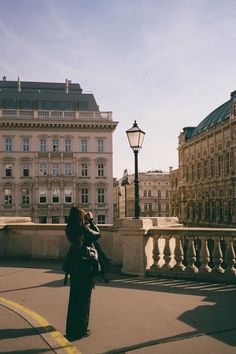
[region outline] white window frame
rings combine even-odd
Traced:
[[[12,191],[10,188],[5,188],[4,191],[4,204],[7,205],[11,205],[13,204]]]
[[[59,152],[59,139],[53,139],[52,142],[52,151],[55,152]]]
[[[64,200],[66,204],[71,204],[72,202],[72,190],[65,190],[64,193]],[[67,200],[67,198],[70,198],[70,200]]]
[[[86,139],[81,139],[81,152],[88,152],[88,140]]]
[[[28,188],[23,188],[21,192],[22,200],[22,204],[25,205],[29,205],[30,203],[30,193]]]
[[[81,166],[81,176],[84,177],[88,177],[88,164],[86,163],[82,163]]]
[[[68,176],[72,176],[72,164],[70,163],[65,163],[64,167],[65,169],[65,175]]]
[[[47,150],[47,140],[45,139],[40,139],[40,152],[46,152]]]
[[[88,188],[83,188],[80,190],[81,204],[88,204]]]
[[[60,189],[55,188],[53,189],[52,190],[52,202],[53,204],[57,204],[60,203]]]
[[[105,188],[101,187],[100,186],[97,190],[97,200],[98,204],[104,204],[105,202]]]
[[[12,151],[12,138],[5,138],[5,151],[8,152]]]
[[[28,138],[24,138],[23,141],[23,152],[29,152],[29,139]]]
[[[57,177],[55,176],[60,176],[60,164],[58,163],[53,163],[52,166],[52,176]]]
[[[97,151],[100,152],[104,152],[104,140],[102,139],[98,139],[97,142]]]
[[[39,204],[46,204],[47,202],[47,191],[46,189],[42,189],[40,190],[39,191]]]
[[[5,164],[5,177],[12,177],[13,176],[12,172],[13,170],[13,166],[11,164],[7,164],[6,166]]]
[[[39,175],[42,176],[47,176],[48,173],[47,168],[47,164],[45,163],[40,163],[39,166]]]
[[[30,175],[30,167],[28,163],[24,163],[22,167],[22,173],[23,177],[29,177]]]
[[[104,163],[100,163],[100,161],[97,165],[97,176],[100,177],[104,177],[105,173]]]
[[[71,152],[72,150],[72,143],[71,139],[65,139],[65,152]]]

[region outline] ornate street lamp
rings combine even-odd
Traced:
[[[127,169],[125,169],[123,174],[123,178],[121,183],[122,184],[120,185],[125,187],[125,217],[129,216],[128,215],[127,210],[127,185],[131,184],[129,182],[128,173]]]
[[[135,161],[135,177],[134,181],[135,189],[135,219],[139,219],[140,217],[139,195],[139,191],[138,170],[138,153],[142,146],[145,134],[138,126],[136,120],[135,120],[132,128],[128,129],[126,132],[129,142],[130,146],[132,149],[134,153]]]

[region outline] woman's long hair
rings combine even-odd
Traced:
[[[69,240],[72,241],[78,241],[79,239],[79,234],[85,225],[85,217],[86,213],[83,209],[76,207],[73,206],[70,211],[67,225],[66,230],[66,234]]]

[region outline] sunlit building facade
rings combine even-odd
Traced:
[[[0,156],[2,168],[0,175],[0,216],[30,216],[34,222],[47,223],[62,223],[67,221],[68,214],[72,205],[76,205],[88,210],[92,210],[98,223],[113,223],[113,207],[112,136],[117,124],[112,119],[112,112],[101,112],[93,95],[84,93],[78,83],[72,83],[68,80],[64,83],[30,82],[8,81],[4,78],[0,83]]]
[[[185,225],[219,227],[235,227],[236,223],[236,90],[231,95],[230,99],[212,112],[196,127],[185,127],[179,137],[179,143],[178,147],[179,155],[179,166],[178,171],[173,171],[171,176],[172,186],[172,214],[177,216]]]
[[[143,217],[170,217],[170,206],[171,202],[170,195],[171,185],[170,180],[170,176],[169,172],[155,171],[150,171],[148,172],[140,172],[138,177],[139,179],[139,193],[140,215]],[[122,178],[117,181],[114,187],[116,190],[115,197],[116,195],[116,204],[115,208],[116,212],[116,216],[119,216],[121,218],[126,217],[134,217],[135,213],[135,203],[134,180],[134,174],[132,174],[128,176],[127,175],[129,184],[123,183],[124,179]]]

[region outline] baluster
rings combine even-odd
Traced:
[[[155,271],[161,269],[163,265],[163,256],[161,252],[159,242],[161,237],[157,238],[153,238],[153,264],[150,269]]]
[[[224,270],[221,265],[223,262],[223,256],[220,242],[221,238],[219,237],[214,237],[214,243],[213,256],[213,260],[214,266],[212,270],[212,273],[216,274],[220,274],[224,273]]]
[[[200,257],[201,265],[199,269],[199,272],[204,273],[210,273],[212,270],[208,264],[209,264],[210,260],[210,254],[208,246],[208,238],[206,237],[202,237],[201,240],[201,244]]]
[[[227,238],[226,242],[227,242],[226,252],[225,253],[225,258],[224,258],[226,265],[227,263],[227,268],[225,269],[225,273],[223,273],[227,276],[230,276],[235,277],[236,275],[236,270],[234,266],[235,262],[235,253],[233,243],[233,238]]]
[[[172,236],[168,236],[170,235],[166,236],[165,235],[165,240],[164,255],[165,264],[163,265],[162,270],[169,270],[173,268],[174,264],[173,255],[171,249],[170,242],[172,238]]]
[[[186,272],[191,274],[195,274],[198,273],[198,269],[195,265],[194,263],[196,262],[196,252],[194,242],[194,237],[190,237],[188,240],[188,246],[186,255],[186,259],[188,263],[186,268]]]
[[[175,252],[174,250],[175,259],[176,263],[173,269],[174,271],[179,272],[184,272],[184,271],[186,267],[183,265],[184,253],[182,245],[182,236],[175,236],[176,243]]]

